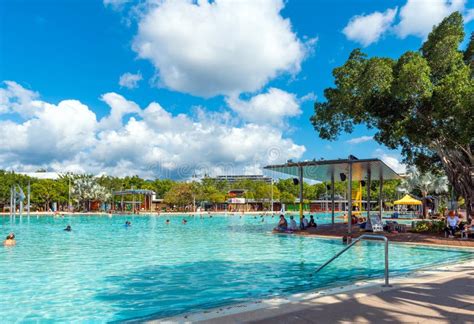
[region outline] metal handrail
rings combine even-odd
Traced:
[[[357,243],[362,240],[366,239],[377,240],[381,240],[385,241],[385,282],[384,287],[390,287],[389,282],[389,273],[388,250],[388,245],[389,241],[388,241],[387,237],[386,237],[382,235],[376,235],[364,234],[357,238],[351,243],[346,247],[335,255],[330,259],[318,268],[317,268],[315,272],[317,273],[338,257],[348,250]]]

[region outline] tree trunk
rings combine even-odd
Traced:
[[[449,181],[457,193],[461,195],[465,200],[466,210],[466,214],[468,218],[472,216],[472,205],[474,202],[474,155],[472,152],[471,147],[457,147],[449,148],[437,146],[436,151],[441,160]]]
[[[425,219],[427,218],[427,193],[423,192],[422,193],[422,218]]]

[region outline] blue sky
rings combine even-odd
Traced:
[[[126,175],[186,177],[190,172],[225,173],[257,172],[264,164],[282,162],[287,159],[340,158],[352,154],[361,157],[382,157],[395,168],[400,168],[398,151],[389,151],[369,138],[374,132],[361,127],[333,142],[320,140],[309,122],[315,98],[323,100],[323,90],[332,84],[332,69],[342,64],[354,48],[361,47],[369,55],[397,57],[405,51],[418,49],[431,26],[454,10],[461,10],[468,22],[465,26],[467,35],[473,31],[474,1],[452,0],[410,0],[392,1],[370,0],[313,0],[213,2],[162,1],[90,0],[39,0],[33,1],[9,0],[0,2],[0,81],[10,81],[0,86],[0,125],[3,133],[0,142],[0,167],[22,171],[44,168],[56,171],[71,171]]]

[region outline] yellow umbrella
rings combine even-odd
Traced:
[[[419,200],[413,198],[409,195],[407,194],[401,199],[394,202],[394,204],[399,205],[422,205],[422,202]]]

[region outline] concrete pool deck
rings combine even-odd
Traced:
[[[423,270],[404,276],[396,277],[391,279],[391,287],[382,287],[382,280],[375,280],[364,282],[359,282],[352,285],[314,292],[304,293],[293,295],[286,298],[279,298],[257,301],[252,303],[222,307],[199,313],[192,313],[165,319],[152,320],[151,323],[184,323],[195,322],[211,324],[216,323],[369,323],[391,322],[400,323],[474,323],[474,259],[466,262],[441,267],[431,270]]]
[[[404,233],[393,233],[383,232],[378,234],[386,236],[390,242],[418,244],[425,245],[431,245],[457,248],[459,247],[474,248],[474,239],[471,238],[467,239],[461,239],[460,237],[450,238],[445,238],[443,234],[419,233],[406,232]],[[347,224],[338,223],[333,225],[322,225],[315,229],[295,232],[296,235],[314,236],[318,237],[337,238],[341,238],[347,234]],[[363,234],[373,234],[361,231],[357,228],[353,228],[353,232],[352,237],[355,238]],[[276,233],[279,235],[284,235],[284,233]]]

